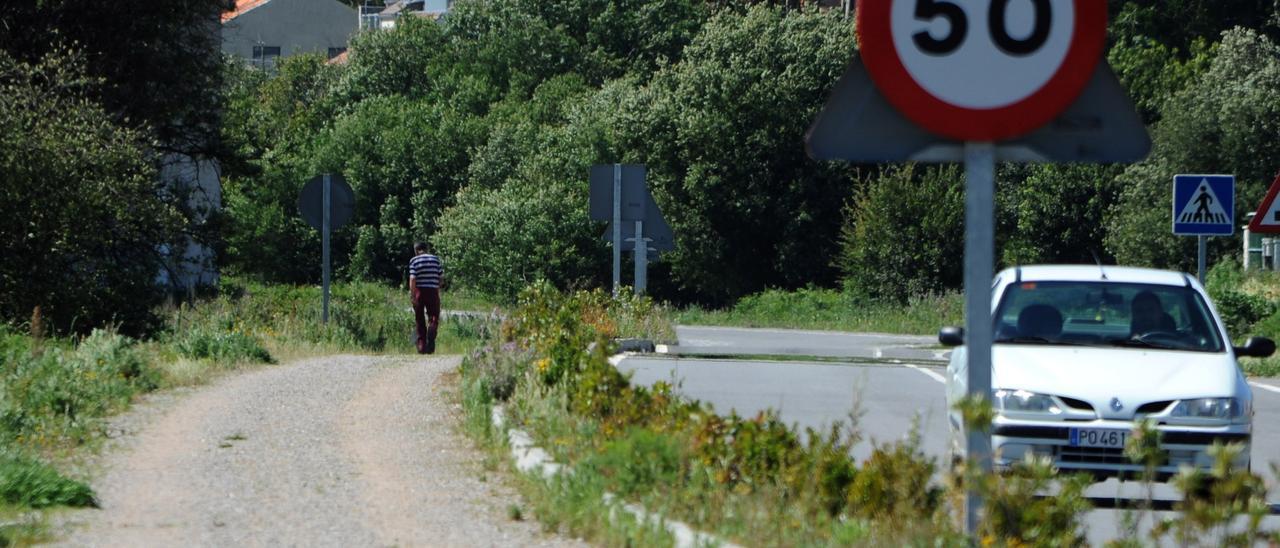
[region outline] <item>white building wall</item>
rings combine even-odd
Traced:
[[[162,157],[159,176],[165,188],[179,196],[184,196],[192,214],[191,223],[197,229],[222,207],[220,168],[215,160],[198,158],[181,154],[171,153]],[[166,266],[158,275],[158,282],[172,289],[189,290],[197,287],[217,285],[219,278],[214,252],[209,247],[188,239],[179,251],[162,245],[161,252],[167,257]]]

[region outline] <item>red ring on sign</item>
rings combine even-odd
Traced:
[[[894,0],[859,0],[856,21],[861,59],[873,81],[888,101],[903,115],[921,127],[945,137],[963,141],[998,141],[1018,137],[1045,125],[1074,102],[1091,79],[1104,48],[1107,16],[1106,3],[1101,0],[1075,0],[1075,21],[1071,43],[1061,65],[1044,85],[1020,101],[995,109],[978,109],[956,106],[933,95],[915,81],[902,62],[891,34],[891,8]]]

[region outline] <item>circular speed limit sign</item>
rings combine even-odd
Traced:
[[[910,120],[930,131],[953,139],[969,141],[997,141],[1022,135],[1049,122],[1076,99],[1090,79],[1103,50],[1106,28],[1106,2],[1099,0],[859,0],[857,24],[862,60],[872,79],[889,102]]]

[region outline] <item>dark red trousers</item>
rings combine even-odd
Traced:
[[[439,288],[422,288],[414,287],[412,291],[412,301],[416,324],[416,343],[417,351],[421,354],[433,351],[438,329],[440,314],[440,297]]]

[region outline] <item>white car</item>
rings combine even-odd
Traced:
[[[997,470],[1021,461],[1029,454],[1048,457],[1062,473],[1084,472],[1099,478],[1136,475],[1144,469],[1124,456],[1123,447],[1138,420],[1151,418],[1160,432],[1164,458],[1156,473],[1165,480],[1184,464],[1206,469],[1212,464],[1207,449],[1214,441],[1244,443],[1245,449],[1235,464],[1248,468],[1252,420],[1252,393],[1237,362],[1237,356],[1270,356],[1276,344],[1262,337],[1250,338],[1243,347],[1232,347],[1223,324],[1201,284],[1186,273],[1114,266],[1026,266],[1003,270],[995,278],[992,290],[994,341],[992,352],[992,398],[996,412],[992,432],[993,463]],[[952,456],[964,457],[965,427],[953,404],[966,395],[966,350],[962,345],[953,351],[947,371]],[[963,344],[963,329],[944,328],[939,340],[950,346]]]

